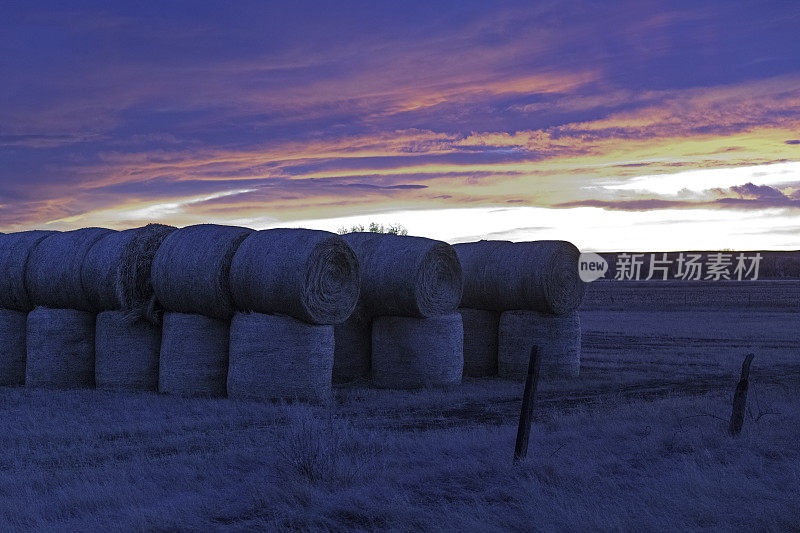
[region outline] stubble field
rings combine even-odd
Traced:
[[[579,380],[541,384],[527,461],[514,465],[512,458],[522,384],[493,379],[467,380],[460,387],[412,392],[382,391],[359,385],[339,389],[332,404],[312,407],[88,391],[36,391],[0,388],[0,529],[51,529],[88,530],[100,528],[162,530],[344,529],[477,530],[685,529],[788,530],[800,528],[800,358],[800,313],[788,306],[774,309],[724,305],[662,311],[657,306],[633,311],[583,310],[583,371]],[[750,408],[741,437],[728,437],[726,422],[742,359],[748,351],[756,354],[751,377]]]

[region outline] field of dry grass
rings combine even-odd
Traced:
[[[119,394],[97,391],[44,392],[19,389],[0,389],[0,530],[27,528],[84,530],[102,528],[215,530],[282,529],[319,530],[361,529],[474,530],[686,529],[791,530],[800,525],[800,374],[798,314],[721,310],[714,312],[584,312],[584,358],[581,379],[566,383],[542,383],[527,461],[511,464],[522,385],[498,380],[469,380],[459,387],[414,392],[378,391],[360,385],[341,389],[332,405],[314,407],[213,400],[186,400],[149,394]],[[739,438],[728,437],[725,424],[743,356],[755,351],[750,398],[751,413]]]

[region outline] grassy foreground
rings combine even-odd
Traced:
[[[510,404],[507,424],[454,422],[445,414],[449,408],[438,394],[394,395],[393,404],[383,408],[407,413],[396,422],[379,415],[342,418],[339,407],[311,409],[301,405],[285,406],[119,394],[94,391],[58,392],[3,391],[0,430],[0,529],[29,528],[84,530],[100,528],[147,529],[283,528],[316,529],[465,529],[469,530],[662,529],[722,528],[787,530],[797,527],[800,510],[800,404],[790,392],[774,386],[758,391],[774,414],[747,421],[743,435],[735,440],[726,435],[724,423],[706,414],[726,416],[727,393],[618,403],[610,399],[566,410],[550,407],[539,411],[527,462],[514,466],[511,461],[515,431]],[[380,399],[369,391],[351,392],[350,405],[368,401],[374,411],[381,411]],[[478,382],[463,387],[491,403],[494,386]]]
[[[728,437],[725,424],[744,346],[702,344],[703,351],[680,356],[657,355],[656,343],[671,346],[663,332],[638,346],[629,339],[615,351],[598,348],[590,319],[583,376],[573,383],[543,383],[527,461],[511,464],[522,385],[498,380],[472,380],[452,389],[411,392],[379,391],[359,386],[338,390],[336,400],[329,406],[279,405],[221,400],[189,400],[149,394],[130,394],[95,391],[39,391],[0,388],[0,529],[249,530],[268,529],[333,530],[607,530],[793,530],[800,524],[800,369],[788,345],[784,349],[767,339],[775,353],[763,355],[768,346],[757,346],[748,416],[740,438]],[[692,338],[684,327],[679,338]]]

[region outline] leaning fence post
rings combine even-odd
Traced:
[[[743,424],[749,380],[750,365],[755,355],[751,353],[747,355],[742,365],[741,376],[739,381],[736,387],[733,402],[732,414],[730,419],[729,430],[730,435],[735,436],[741,432]]]
[[[519,424],[514,455],[514,462],[524,459],[527,453],[531,424],[532,414],[539,377],[540,361],[538,353],[538,347],[534,345],[531,349],[529,366],[523,396]]]

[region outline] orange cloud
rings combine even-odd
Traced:
[[[515,77],[499,80],[490,78],[479,80],[470,77],[459,80],[452,80],[443,84],[415,88],[405,91],[410,94],[401,96],[399,102],[383,113],[390,114],[422,109],[445,103],[450,104],[473,100],[478,97],[520,94],[533,95],[555,93],[566,93],[584,85],[599,80],[600,74],[596,70],[576,73],[564,72],[554,72]]]
[[[135,153],[103,152],[94,162],[76,162],[77,182],[49,191],[54,196],[5,210],[3,230],[26,228],[33,221],[50,222],[59,227],[85,225],[99,221],[132,225],[147,221],[148,214],[163,213],[167,222],[208,219],[224,222],[267,211],[280,220],[334,216],[355,212],[471,205],[505,205],[507,201],[544,206],[580,200],[594,187],[608,180],[697,169],[746,166],[800,160],[800,145],[785,142],[800,137],[800,92],[796,78],[780,78],[758,82],[639,96],[643,105],[630,111],[612,112],[596,120],[567,123],[546,128],[510,132],[490,131],[464,134],[411,129],[296,141],[237,149],[209,149],[199,146],[166,148]],[[571,78],[560,75],[451,86],[419,91],[413,99],[397,99],[409,107],[435,105],[442,98],[473,98],[477,94],[522,91],[562,91],[593,79],[580,73]],[[159,183],[157,198],[147,183]]]

